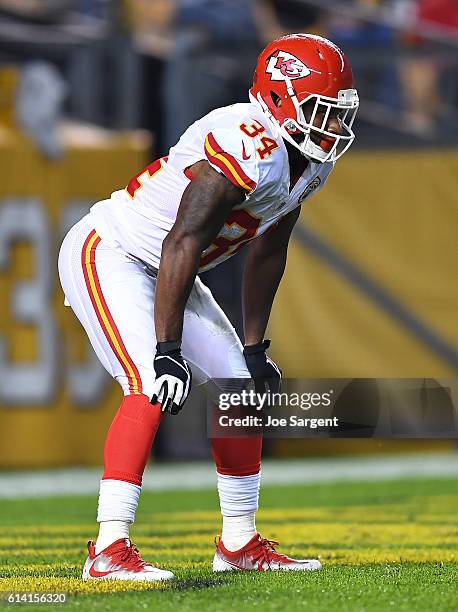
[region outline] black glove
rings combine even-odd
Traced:
[[[245,346],[243,352],[248,369],[255,384],[255,391],[258,393],[265,393],[266,391],[279,392],[282,373],[281,369],[265,354],[270,345],[270,340],[267,339],[254,345]]]
[[[168,411],[172,414],[178,414],[182,407],[190,392],[192,377],[190,369],[187,363],[182,357],[179,343],[175,342],[163,342],[157,344],[154,362],[154,367],[156,376],[153,395],[150,403],[161,403],[161,409],[163,413]]]

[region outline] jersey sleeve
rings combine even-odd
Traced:
[[[204,149],[207,160],[214,169],[223,174],[232,183],[236,186],[244,189],[247,195],[251,194],[257,187],[259,176],[259,171],[255,147],[253,139],[244,136],[242,132],[236,128],[231,130],[218,128],[207,133],[204,144]]]

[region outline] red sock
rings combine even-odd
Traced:
[[[142,482],[143,473],[150,453],[152,444],[160,423],[162,416],[159,404],[152,405],[146,395],[126,395],[111,425],[107,434],[104,451],[104,468],[103,479],[123,480],[140,486]]]
[[[212,433],[211,444],[213,457],[217,468],[217,472],[223,475],[246,476],[257,474],[260,470],[261,463],[262,443],[262,429],[259,427],[245,427],[246,436],[232,437],[222,437],[224,428],[219,425],[219,419],[222,413],[216,406],[212,414]],[[246,416],[246,411],[237,406],[231,406],[229,410],[223,414],[231,418],[241,418]],[[233,433],[237,433],[234,428]],[[245,433],[241,429],[240,433]]]
[[[249,437],[217,438],[211,439],[212,452],[218,473],[225,475],[246,476],[256,474],[260,471],[262,446],[262,435],[258,435]]]

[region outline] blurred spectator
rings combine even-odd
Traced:
[[[131,25],[137,49],[143,54],[159,58],[164,59],[171,50],[173,46],[173,33],[171,28],[174,16],[174,2],[171,0],[156,0],[152,3],[151,0],[127,0],[126,9]]]
[[[50,159],[57,159],[63,154],[63,146],[58,129],[62,116],[62,106],[66,91],[66,85],[57,69],[47,62],[29,62],[23,67],[17,92],[16,109],[17,123],[27,134],[45,156]]]
[[[316,9],[305,8],[303,3],[292,0],[254,0],[250,2],[243,0],[176,0],[175,5],[174,23],[176,31],[176,46],[168,58],[164,76],[165,140],[166,148],[174,144],[185,129],[194,121],[214,108],[235,102],[247,100],[247,92],[251,84],[253,71],[258,53],[267,42],[288,32],[304,30],[316,19]],[[186,103],[181,102],[186,95]]]
[[[327,31],[326,11],[309,5],[301,0],[271,0],[270,4],[274,12],[274,16],[280,27],[280,36],[286,33],[301,32],[312,33],[325,36]],[[267,37],[266,42],[276,37],[274,34]]]
[[[76,0],[0,0],[0,12],[9,16],[27,20],[39,22],[54,23],[59,22],[66,14],[68,10],[74,6]]]
[[[378,61],[379,57],[384,57],[389,51],[393,52],[396,39],[394,30],[384,23],[373,23],[351,16],[344,16],[340,15],[330,15],[328,23],[329,38],[345,50],[349,56],[356,76],[356,82],[361,98],[373,99],[389,108],[398,108],[400,103],[398,92],[397,71],[392,61]],[[384,8],[390,10],[394,7],[389,0],[355,0],[354,5],[363,13],[371,9],[375,10]],[[367,61],[369,55],[372,61]]]
[[[153,157],[163,153],[165,149],[164,144],[163,108],[161,88],[165,63],[172,52],[175,44],[175,39],[173,30],[175,6],[173,0],[127,0],[126,6],[134,40],[135,47],[141,58],[142,68],[143,93],[141,103],[141,126],[152,132],[155,140]]]
[[[165,143],[167,148],[175,144],[182,133],[191,123],[214,108],[245,99],[253,72],[256,58],[262,44],[256,22],[257,11],[253,10],[255,5],[244,0],[177,0],[175,13],[176,45],[166,63],[163,88],[165,115]]]
[[[158,153],[163,154],[173,145],[189,124],[213,108],[237,101],[246,100],[256,57],[261,47],[269,41],[288,32],[299,31],[316,31],[317,9],[305,6],[300,0],[176,0],[127,0],[136,46],[143,57],[145,90],[143,125],[157,134]],[[162,82],[165,90],[159,94],[157,85]],[[186,91],[186,104],[181,103],[183,91]]]
[[[417,17],[420,23],[436,25],[446,31],[453,34],[458,37],[458,4],[457,0],[420,0],[418,6]]]
[[[431,137],[435,135],[444,114],[447,110],[447,103],[451,102],[456,105],[457,75],[457,64],[456,57],[444,55],[438,57],[425,55],[403,60],[400,64],[400,68],[406,111],[406,119],[408,127],[414,132],[422,136]],[[435,26],[435,30],[438,34],[441,30],[448,35],[454,35],[458,38],[458,0],[419,0],[413,5],[414,23],[421,26]],[[420,37],[409,35],[406,42],[421,52],[424,42]],[[455,92],[451,94],[451,100],[441,99],[441,92],[448,89]],[[448,129],[453,127],[449,124]]]
[[[91,17],[101,19],[106,19],[109,12],[113,9],[112,5],[118,3],[111,0],[73,0],[74,8],[75,12]]]
[[[27,23],[36,31],[45,26],[53,29],[59,24],[65,21],[76,0],[0,0],[0,22],[3,34],[14,32],[18,32],[18,38],[2,36],[0,46],[2,63],[0,69],[7,74],[15,70],[14,91],[10,101],[14,106],[9,112],[9,119],[6,123],[11,127],[18,127],[27,134],[31,140],[45,156],[51,159],[57,158],[63,153],[58,131],[66,89],[66,85],[58,69],[50,61],[33,61],[31,48],[26,52],[26,43],[31,40],[27,36]],[[34,51],[38,56],[39,48],[35,47]],[[20,58],[21,64],[17,65]]]
[[[347,45],[360,47],[365,46],[376,46],[391,45],[394,37],[392,29],[383,23],[374,23],[368,22],[355,16],[348,16],[338,13],[329,15],[328,23],[330,38],[338,44],[341,43],[344,48]],[[356,9],[360,9],[362,15],[369,11],[367,9],[379,9],[383,7],[390,7],[392,3],[388,0],[354,0],[353,4]]]
[[[76,18],[80,15],[100,19],[106,19],[107,13],[113,10],[114,5],[118,4],[117,0],[0,0],[0,13],[2,13],[29,21],[39,23],[58,23],[66,20],[71,16]]]
[[[59,70],[65,80],[68,93],[68,106],[65,110],[70,117],[87,122],[118,129],[136,128],[139,122],[137,106],[141,97],[138,64],[138,56],[133,50],[124,15],[124,3],[120,0],[0,0],[0,60],[26,69],[29,60],[38,60],[51,64]],[[29,73],[40,75],[38,79],[27,79],[27,83],[43,83],[43,75],[55,75],[50,65],[49,70]],[[21,120],[22,127],[29,123]],[[46,140],[40,136],[40,143]],[[48,154],[52,147],[47,147]]]

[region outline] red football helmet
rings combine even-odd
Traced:
[[[349,148],[355,137],[352,126],[359,103],[357,91],[353,87],[353,77],[350,64],[343,52],[333,43],[323,37],[306,34],[294,34],[279,38],[268,45],[259,56],[250,93],[251,100],[258,102],[266,114],[278,125],[282,137],[300,150],[304,156],[317,162],[335,161]],[[331,112],[337,117],[341,127],[341,134],[336,134],[325,129]],[[312,133],[320,144],[313,143]],[[314,125],[317,116],[320,120],[318,125]],[[303,134],[304,138],[297,138]]]

